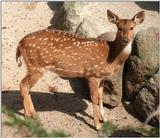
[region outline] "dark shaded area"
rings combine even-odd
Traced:
[[[47,29],[53,29],[53,28],[57,29],[61,29],[62,31],[63,27],[62,23],[64,22],[65,18],[65,12],[63,8],[63,4],[64,2],[63,1],[59,2],[58,1],[52,2],[51,1],[46,4],[50,7],[49,8],[54,12],[54,14],[50,22],[51,25],[47,27],[49,28]]]
[[[113,135],[112,133],[111,137],[142,137],[144,136],[140,133],[129,130],[120,130],[116,131]]]
[[[133,102],[137,95],[138,95],[138,91],[135,90],[135,92],[133,92],[131,97],[128,97],[127,94],[128,90],[127,92],[126,84],[127,78],[126,80],[127,75],[125,74],[130,74],[127,72],[130,72],[128,71],[132,69],[128,67],[131,67],[132,66],[130,61],[130,57],[131,58],[135,56],[139,56],[138,48],[136,44],[135,40],[134,38],[132,46],[134,46],[134,49],[133,47],[131,53],[129,57],[124,64],[123,75],[122,84],[122,88],[123,92],[122,99],[125,101],[129,101]],[[134,73],[134,76],[135,77],[138,77],[136,76],[135,75]],[[137,79],[134,80],[137,81]]]
[[[123,100],[122,102],[125,109],[125,110],[135,118],[139,120],[140,122],[144,123],[145,121],[146,120],[142,118],[136,110],[135,108],[134,101],[133,103],[131,102],[127,102]],[[153,120],[152,118],[149,123],[147,124],[152,126],[155,127],[159,127],[159,125],[158,121],[157,121],[153,123],[152,119]]]
[[[71,87],[74,92],[78,95],[85,99],[90,100],[90,95],[88,83],[88,80],[84,78],[67,78],[69,81]]]
[[[137,96],[133,104],[134,104],[134,107],[136,111],[142,119],[144,122],[145,120],[148,116],[149,115],[144,111],[147,110],[148,110],[148,113],[150,113],[150,114],[154,112],[158,107],[159,103],[159,90],[157,90],[157,94],[155,91],[152,91],[152,89],[149,90],[145,93],[153,92],[153,96],[154,95],[155,95],[155,99],[156,100],[152,101],[151,102],[153,106],[153,108],[150,108],[152,107],[145,105],[147,106],[143,107],[144,101],[141,101],[140,97],[139,97],[140,95]],[[151,120],[147,123],[155,127],[159,127],[159,118],[160,117],[156,116],[151,119],[149,119]],[[147,91],[147,85],[144,89],[143,87],[143,90],[146,89]],[[144,93],[145,91],[141,91],[142,94],[142,92]],[[148,103],[150,102],[148,99]],[[153,109],[154,107],[154,111]]]
[[[159,12],[159,2],[135,2],[139,7],[145,10],[148,10],[155,11]]]
[[[135,118],[142,122],[143,124],[144,120],[141,118],[140,117],[136,112],[134,108],[133,103],[124,101],[122,101],[122,103],[126,111],[130,114]]]
[[[36,111],[57,111],[62,112],[66,114],[70,115],[83,122],[93,129],[95,129],[93,125],[89,124],[83,117],[75,115],[77,114],[75,113],[80,113],[81,115],[86,116],[90,118],[92,118],[92,117],[88,115],[85,111],[88,105],[83,100],[81,97],[76,94],[60,92],[53,93],[37,92],[31,92],[32,100],[35,107]],[[18,111],[22,109],[23,109],[22,98],[19,91],[3,91],[2,94],[2,105],[3,105],[19,114],[22,114]]]

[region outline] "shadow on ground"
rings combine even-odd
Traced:
[[[128,130],[120,130],[116,131],[113,135],[112,133],[111,137],[142,137],[144,136],[140,133]]]
[[[80,113],[82,116],[86,116],[90,118],[92,118],[92,117],[88,115],[85,111],[88,106],[85,102],[81,97],[74,93],[70,93],[58,92],[54,93],[38,92],[31,92],[32,100],[34,104],[36,111],[40,111],[38,112],[45,111],[57,111],[62,112],[71,116],[72,116],[78,120],[82,121],[83,122],[89,126],[89,127],[94,128],[94,126],[93,126],[86,121],[85,120],[83,117],[77,115],[76,113]],[[22,98],[19,91],[3,91],[2,94],[2,105],[6,106],[8,108],[13,110],[18,114],[23,115],[18,111],[22,109],[23,109],[22,100]]]
[[[158,13],[159,9],[159,2],[135,2],[139,7],[145,10],[157,11]]]

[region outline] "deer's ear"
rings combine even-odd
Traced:
[[[142,11],[138,13],[133,17],[132,21],[133,20],[137,25],[142,23],[144,20],[145,16],[144,11]]]
[[[109,10],[107,10],[107,15],[109,22],[116,24],[119,20],[119,17]]]

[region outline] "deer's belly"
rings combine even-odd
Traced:
[[[60,68],[58,68],[55,70],[53,71],[60,76],[65,77],[84,77],[84,75],[83,71],[69,70],[64,69]]]
[[[103,77],[109,75],[109,72],[107,71],[105,66],[99,65],[98,67],[96,64],[91,66],[90,65],[80,66],[79,65],[75,66],[67,66],[61,65],[57,66],[52,70],[56,73],[61,76],[66,77],[93,77],[91,76],[98,77]]]
[[[62,62],[57,62],[54,64],[54,68],[52,68],[52,71],[61,76],[66,77],[83,77],[84,75],[84,68],[81,66],[77,65],[73,63],[62,64]]]

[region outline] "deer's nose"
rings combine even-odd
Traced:
[[[126,43],[130,42],[129,41],[129,39],[127,38],[123,38],[123,42]]]

